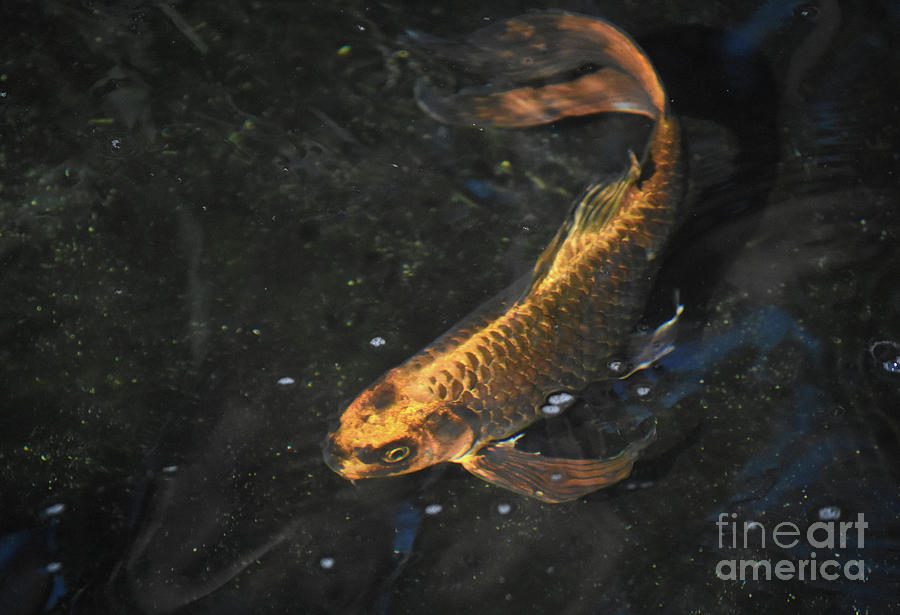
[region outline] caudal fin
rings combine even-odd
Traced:
[[[564,13],[537,13],[510,19],[477,31],[467,39],[465,44],[443,45],[419,38],[419,43],[490,79],[513,87],[487,87],[445,95],[423,82],[418,85],[416,94],[420,105],[428,114],[445,123],[521,127],[544,124],[564,118],[606,112],[635,113],[659,120],[667,114],[666,98],[661,82],[646,55],[629,36],[612,24],[600,19]],[[593,66],[595,71],[571,79],[571,73]]]

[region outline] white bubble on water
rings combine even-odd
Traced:
[[[64,512],[65,508],[65,504],[59,503],[50,506],[43,510],[43,514],[48,517],[56,516]]]
[[[818,509],[818,518],[823,521],[834,521],[840,519],[842,513],[841,509],[837,506],[826,506]]]
[[[320,559],[320,566],[324,569],[328,570],[333,568],[335,564],[334,558],[330,557],[324,557]]]
[[[548,400],[548,404],[560,406],[571,402],[574,400],[574,396],[570,394],[565,392],[561,392],[549,396]]]
[[[762,530],[764,529],[761,523],[754,520],[752,520],[744,523],[744,527],[748,532],[754,530]]]
[[[426,506],[424,510],[425,514],[433,516],[439,514],[442,510],[442,505],[438,504],[431,504]]]
[[[868,351],[877,364],[880,363],[882,369],[889,373],[897,374],[900,373],[900,343],[890,340],[879,340],[870,344]]]

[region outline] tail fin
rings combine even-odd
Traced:
[[[667,115],[666,97],[661,83],[647,56],[630,37],[615,26],[600,19],[565,13],[538,13],[510,19],[478,31],[468,38],[466,46],[431,44],[434,50],[494,79],[523,86],[499,91],[485,89],[444,96],[423,82],[417,86],[417,97],[420,105],[428,114],[445,123],[521,127],[545,124],[561,118],[607,112],[636,113],[660,120]],[[567,73],[591,64],[604,67],[575,79],[555,82],[553,78],[564,79]],[[537,80],[540,84],[526,85]]]

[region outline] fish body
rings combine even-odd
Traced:
[[[548,400],[567,399],[591,382],[612,376],[609,364],[639,319],[659,254],[674,219],[679,180],[678,127],[667,106],[664,89],[647,57],[628,36],[604,20],[562,13],[542,13],[511,19],[474,33],[464,46],[449,51],[473,64],[491,64],[490,71],[527,85],[502,91],[442,96],[420,87],[419,102],[428,113],[446,122],[512,127],[537,125],[565,117],[605,112],[637,113],[655,120],[642,161],[631,154],[627,170],[614,181],[588,187],[537,262],[524,289],[511,299],[493,301],[381,378],[349,405],[325,445],[325,458],[330,467],[348,479],[398,475],[447,461],[459,463],[476,476],[502,487],[549,502],[567,501],[625,478],[647,438],[629,444],[621,453],[609,459],[568,459],[548,457],[515,449],[515,435],[556,407]],[[604,67],[574,80],[531,87],[526,84],[587,63]],[[646,366],[672,348],[655,337],[648,348],[661,347],[634,369]],[[660,336],[670,333],[672,321],[660,328]]]

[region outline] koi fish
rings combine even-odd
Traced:
[[[652,335],[628,370],[611,375],[611,362],[638,321],[659,254],[673,221],[679,182],[678,125],[669,110],[664,89],[646,54],[622,31],[604,20],[565,13],[538,13],[510,19],[475,32],[464,44],[430,43],[433,48],[507,83],[550,82],[542,86],[443,95],[419,86],[418,100],[426,112],[444,122],[510,127],[534,126],[567,117],[609,112],[640,114],[654,121],[642,162],[631,152],[629,168],[614,181],[588,186],[536,263],[524,289],[515,300],[494,300],[399,366],[388,371],[344,410],[337,428],[328,435],[323,449],[327,465],[348,480],[410,473],[442,462],[457,462],[474,475],[497,486],[548,502],[565,502],[625,479],[656,428],[609,459],[573,459],[548,456],[516,449],[517,433],[544,416],[561,411],[588,383],[643,369],[670,350],[673,326],[682,308]],[[602,68],[569,81],[555,82],[551,78],[588,64]]]

